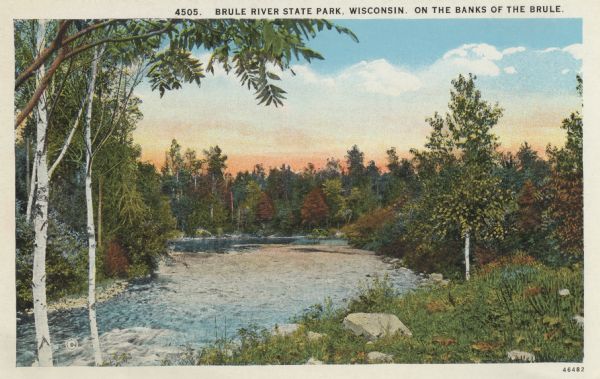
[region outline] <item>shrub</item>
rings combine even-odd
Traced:
[[[116,276],[122,277],[126,276],[129,268],[129,263],[125,251],[119,242],[114,240],[109,243],[107,252],[105,256],[104,266],[106,274],[111,277]]]
[[[372,244],[379,239],[380,235],[378,232],[384,227],[392,224],[395,219],[395,212],[393,208],[390,207],[386,208],[380,208],[360,216],[354,223],[343,228],[343,231],[352,245],[363,248],[370,244]]]

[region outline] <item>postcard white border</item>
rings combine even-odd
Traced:
[[[215,378],[219,377],[244,378],[282,377],[291,378],[378,378],[382,377],[457,378],[471,377],[492,378],[600,378],[599,320],[600,258],[600,225],[598,213],[600,209],[600,125],[600,74],[600,2],[593,0],[522,1],[490,0],[415,1],[411,0],[390,1],[386,0],[309,0],[303,1],[281,0],[212,0],[208,1],[178,0],[4,0],[0,12],[0,141],[0,236],[1,240],[0,283],[0,377],[9,378],[153,378]],[[214,7],[284,7],[367,6],[403,6],[410,10],[417,5],[490,5],[560,5],[563,11],[559,14],[543,14],[495,15],[488,13],[481,15],[426,15],[370,16],[358,17],[347,14],[340,18],[405,18],[583,18],[584,128],[585,305],[585,328],[584,373],[563,373],[561,368],[582,364],[554,363],[519,364],[381,365],[306,366],[180,367],[98,368],[15,368],[15,347],[16,335],[15,316],[14,255],[15,247],[14,200],[15,196],[14,167],[13,92],[14,78],[13,18],[173,18],[175,8],[198,8],[204,18],[215,18]]]

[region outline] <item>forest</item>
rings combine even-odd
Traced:
[[[470,279],[470,265],[477,267],[522,252],[551,267],[583,263],[583,198],[582,121],[580,110],[573,110],[559,126],[566,135],[564,147],[548,145],[544,152],[535,151],[525,140],[517,151],[503,150],[494,130],[504,111],[480,92],[475,75],[460,75],[449,84],[449,108],[426,119],[431,131],[423,146],[400,152],[390,145],[384,166],[367,158],[358,145],[349,146],[345,157],[328,157],[322,168],[310,163],[298,171],[287,165],[268,168],[257,162],[252,171],[229,172],[226,153],[218,146],[186,146],[173,139],[161,167],[141,160],[141,152],[132,135],[143,115],[134,89],[145,79],[162,95],[185,85],[198,84],[220,64],[254,93],[259,104],[282,106],[286,92],[275,84],[279,79],[270,64],[287,71],[292,60],[323,59],[305,43],[325,27],[355,39],[351,31],[326,21],[298,20],[283,21],[81,20],[41,22],[22,20],[15,22],[16,65],[15,69],[16,265],[17,310],[33,309],[43,337],[47,300],[88,291],[92,337],[95,284],[111,278],[139,278],[151,275],[167,250],[167,242],[174,238],[236,235],[337,237],[347,239],[351,245],[401,259],[407,267],[420,272],[439,272],[456,280]],[[214,53],[206,67],[193,56],[192,49],[202,47]],[[38,351],[40,364],[49,362],[43,339]],[[572,90],[582,94],[582,79],[578,75]]]
[[[394,146],[386,151],[387,163],[379,168],[373,160],[368,161],[357,145],[350,147],[343,160],[331,156],[320,170],[310,163],[300,171],[293,171],[289,165],[266,168],[257,163],[253,170],[232,174],[227,171],[227,156],[217,145],[204,150],[200,158],[194,149],[182,147],[175,139],[166,153],[161,173],[163,195],[168,197],[178,232],[187,237],[239,234],[278,235],[307,234],[317,236],[343,235],[356,246],[405,259],[409,267],[426,272],[439,271],[454,277],[465,259],[458,253],[466,238],[474,246],[474,260],[481,264],[521,250],[548,264],[559,265],[580,260],[582,256],[582,119],[576,111],[565,119],[561,127],[566,131],[567,141],[563,148],[548,145],[543,158],[525,140],[516,152],[499,150],[500,142],[492,130],[502,115],[502,108],[483,100],[474,76],[461,76],[451,83],[449,113],[443,116],[437,113],[429,119],[431,133],[423,149],[410,149],[410,158],[400,158]],[[581,92],[582,80],[578,77],[577,89]]]

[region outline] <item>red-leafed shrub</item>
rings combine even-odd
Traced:
[[[116,241],[110,241],[108,249],[105,258],[104,266],[106,274],[113,277],[116,276],[126,276],[129,268],[129,262],[127,258],[126,253],[122,246]]]

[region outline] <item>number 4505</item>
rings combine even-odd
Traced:
[[[175,10],[175,15],[184,16],[195,16],[199,15],[199,12],[197,8],[179,8]]]

